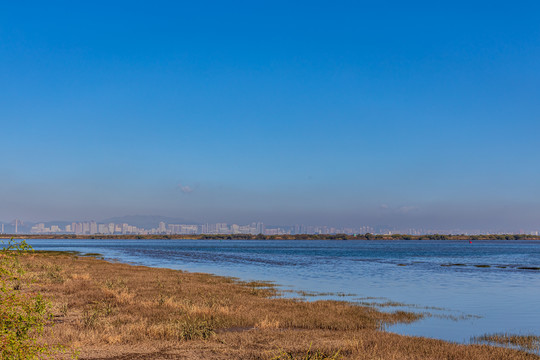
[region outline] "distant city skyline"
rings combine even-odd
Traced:
[[[340,234],[363,234],[368,233],[389,235],[396,234],[416,235],[437,234],[463,234],[467,235],[488,234],[517,234],[538,235],[540,231],[540,225],[536,230],[524,229],[489,230],[485,229],[456,229],[402,228],[390,225],[361,224],[356,226],[342,227],[322,224],[316,225],[298,223],[291,225],[268,225],[261,221],[246,223],[228,223],[224,222],[210,223],[182,223],[182,221],[156,216],[150,217],[140,216],[128,217],[100,221],[71,221],[27,222],[17,219],[7,223],[0,222],[0,233],[25,234],[66,234],[89,235],[157,235],[224,234],[278,235],[315,234],[323,235]]]
[[[0,220],[22,219],[33,222],[108,218],[125,214],[156,214],[203,223],[325,224],[341,228],[370,224],[386,224],[401,229],[468,229],[534,231],[540,227],[540,146],[540,28],[538,24],[540,1],[512,5],[458,0],[445,4],[425,1],[353,2],[304,1],[242,2],[153,2],[90,2],[4,2],[0,7],[0,135],[3,144],[0,162]]]

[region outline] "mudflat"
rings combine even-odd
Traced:
[[[80,359],[363,359],[540,359],[536,355],[517,350],[486,345],[460,345],[434,339],[402,336],[382,331],[384,324],[416,321],[421,315],[402,311],[388,313],[342,301],[319,301],[311,302],[280,298],[277,290],[266,282],[242,282],[232,278],[116,263],[70,253],[35,252],[22,256],[21,261],[27,270],[25,277],[34,281],[22,291],[40,291],[52,304],[53,319],[42,340],[50,344],[58,344],[78,352]]]

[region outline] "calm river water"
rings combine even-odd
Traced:
[[[309,296],[307,300],[332,299],[393,305],[381,308],[385,311],[400,309],[430,313],[429,317],[412,324],[391,326],[387,330],[401,334],[425,336],[466,343],[474,336],[486,333],[503,332],[540,335],[540,271],[520,268],[540,268],[540,241],[466,241],[313,241],[173,240],[30,240],[30,244],[37,250],[72,250],[87,253],[100,253],[106,258],[137,264],[238,277],[244,280],[268,280],[280,285],[282,289],[289,290],[285,296],[301,297],[298,291],[304,291],[333,294]]]

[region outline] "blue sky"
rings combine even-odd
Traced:
[[[0,220],[100,219],[124,214],[158,214],[202,221],[327,224],[336,225],[389,224],[398,226],[479,229],[540,229],[540,147],[540,4],[534,1],[502,2],[457,1],[441,4],[425,1],[338,2],[312,1],[212,2],[107,2],[4,2],[0,6],[0,131],[3,149],[0,164]]]

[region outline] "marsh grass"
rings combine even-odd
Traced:
[[[78,255],[81,256],[86,256],[90,257],[103,258],[103,255],[99,253],[82,253]]]
[[[296,353],[289,351],[280,350],[271,360],[338,360],[343,358],[339,353],[339,350],[332,354],[329,354],[323,351],[317,349],[312,351],[311,344],[308,350],[304,352]]]
[[[499,269],[505,269],[509,268],[514,269],[521,270],[540,271],[540,267],[528,266],[506,265],[501,265],[479,264],[473,264],[469,266],[480,268],[489,268],[493,267]],[[439,266],[444,267],[468,267],[469,265],[461,263],[450,263],[448,264],[442,264]]]
[[[481,345],[458,345],[431,339],[406,337],[381,331],[386,325],[400,322],[409,323],[422,318],[422,314],[404,311],[382,312],[370,306],[362,306],[346,301],[322,300],[309,302],[278,297],[279,293],[274,284],[266,282],[244,282],[234,279],[204,274],[135,266],[68,254],[36,254],[22,257],[21,262],[27,269],[28,276],[38,280],[31,286],[52,301],[55,323],[54,329],[46,328],[44,340],[81,350],[81,359],[260,359],[432,359],[539,359],[535,355],[504,348]]]
[[[318,292],[314,291],[296,290],[281,290],[280,293],[284,293],[288,292],[291,293],[295,293],[299,295],[301,299],[311,297],[309,298],[322,297],[326,297],[330,296],[337,297],[353,297],[358,295],[356,294],[351,293],[335,292]]]
[[[512,346],[530,351],[540,352],[540,336],[532,335],[519,335],[504,333],[497,333],[493,334],[485,334],[481,336],[471,338],[471,342],[476,343],[481,343],[494,344],[506,346]]]
[[[450,267],[454,266],[463,267],[468,265],[461,263],[453,263],[451,264],[442,264],[439,266],[446,267]]]

